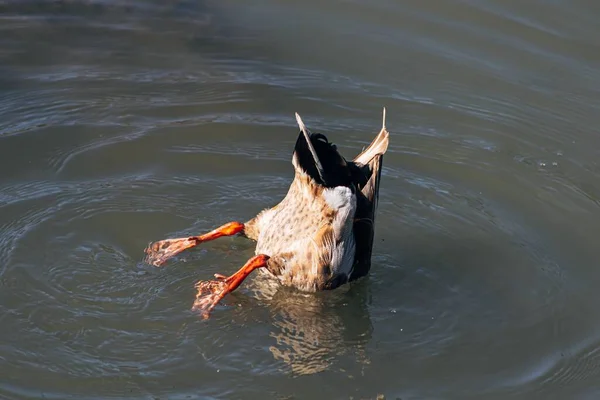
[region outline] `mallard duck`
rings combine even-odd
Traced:
[[[147,262],[159,267],[176,254],[205,242],[224,236],[241,235],[256,242],[255,255],[239,270],[231,276],[215,274],[215,280],[200,281],[195,285],[198,292],[193,308],[206,317],[223,297],[237,288],[249,274],[258,268],[264,277],[276,280],[281,284],[294,287],[302,291],[315,291],[332,289],[366,275],[370,271],[374,232],[375,213],[377,209],[383,157],[388,147],[389,135],[385,125],[385,111],[384,107],[382,128],[371,144],[351,161],[347,161],[325,135],[309,131],[297,113],[296,118],[300,131],[294,149],[292,159],[295,175],[287,194],[282,201],[273,207],[264,210],[247,222],[230,222],[203,235],[162,240],[152,243],[146,248]]]

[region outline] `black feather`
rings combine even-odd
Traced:
[[[322,173],[319,172],[312,154],[309,148],[304,135],[300,132],[294,151],[296,155],[299,166],[312,178],[319,184],[328,187],[345,186],[353,188],[353,177],[352,168],[348,162],[339,153],[336,146],[328,141],[327,137],[320,133],[310,133],[309,138],[323,169]]]

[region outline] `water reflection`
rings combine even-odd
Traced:
[[[351,362],[368,364],[368,357],[366,353],[366,347],[372,337],[373,327],[368,309],[369,287],[367,278],[329,292],[313,293],[304,293],[292,288],[278,287],[259,278],[250,282],[249,287],[254,296],[262,302],[267,303],[272,325],[269,335],[276,342],[268,348],[275,359],[284,362],[294,375],[305,375],[318,373],[329,369],[342,368],[340,360],[349,357]]]

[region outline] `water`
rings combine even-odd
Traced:
[[[238,1],[0,1],[0,397],[4,399],[247,399],[372,398],[383,394],[388,399],[594,399],[600,397],[599,235],[600,175],[598,131],[600,124],[600,8],[596,1],[372,1],[302,2],[259,0],[250,5]],[[349,158],[378,132],[382,107],[387,106],[391,145],[385,159],[372,271],[369,277],[334,291],[307,295],[287,289],[264,293],[250,280],[203,321],[191,311],[195,281],[235,270],[252,255],[253,245],[241,238],[224,238],[187,253],[160,270],[143,263],[143,248],[152,240],[204,232],[229,220],[245,220],[282,199],[292,176],[291,152],[297,133],[293,112],[299,111],[310,128],[326,133]]]

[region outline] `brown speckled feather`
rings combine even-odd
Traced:
[[[261,271],[279,280],[282,284],[309,291],[331,289],[350,280],[363,276],[369,272],[374,232],[374,222],[377,204],[383,154],[388,148],[389,134],[385,127],[385,114],[384,110],[384,124],[380,132],[370,145],[351,162],[347,162],[347,170],[352,176],[348,186],[326,187],[318,182],[301,168],[295,152],[293,162],[296,171],[295,177],[285,198],[277,206],[263,211],[245,224],[245,236],[257,241],[256,254],[269,254],[268,269]],[[300,119],[300,127],[305,129]]]
[[[304,290],[319,290],[323,288],[331,275],[329,264],[331,260],[331,251],[328,251],[333,240],[333,233],[332,224],[336,213],[328,206],[321,193],[323,189],[314,183],[307,175],[298,170],[286,196],[276,207],[262,211],[259,215],[245,224],[257,242],[255,254],[271,254],[266,272],[275,277],[284,285],[294,286]]]

